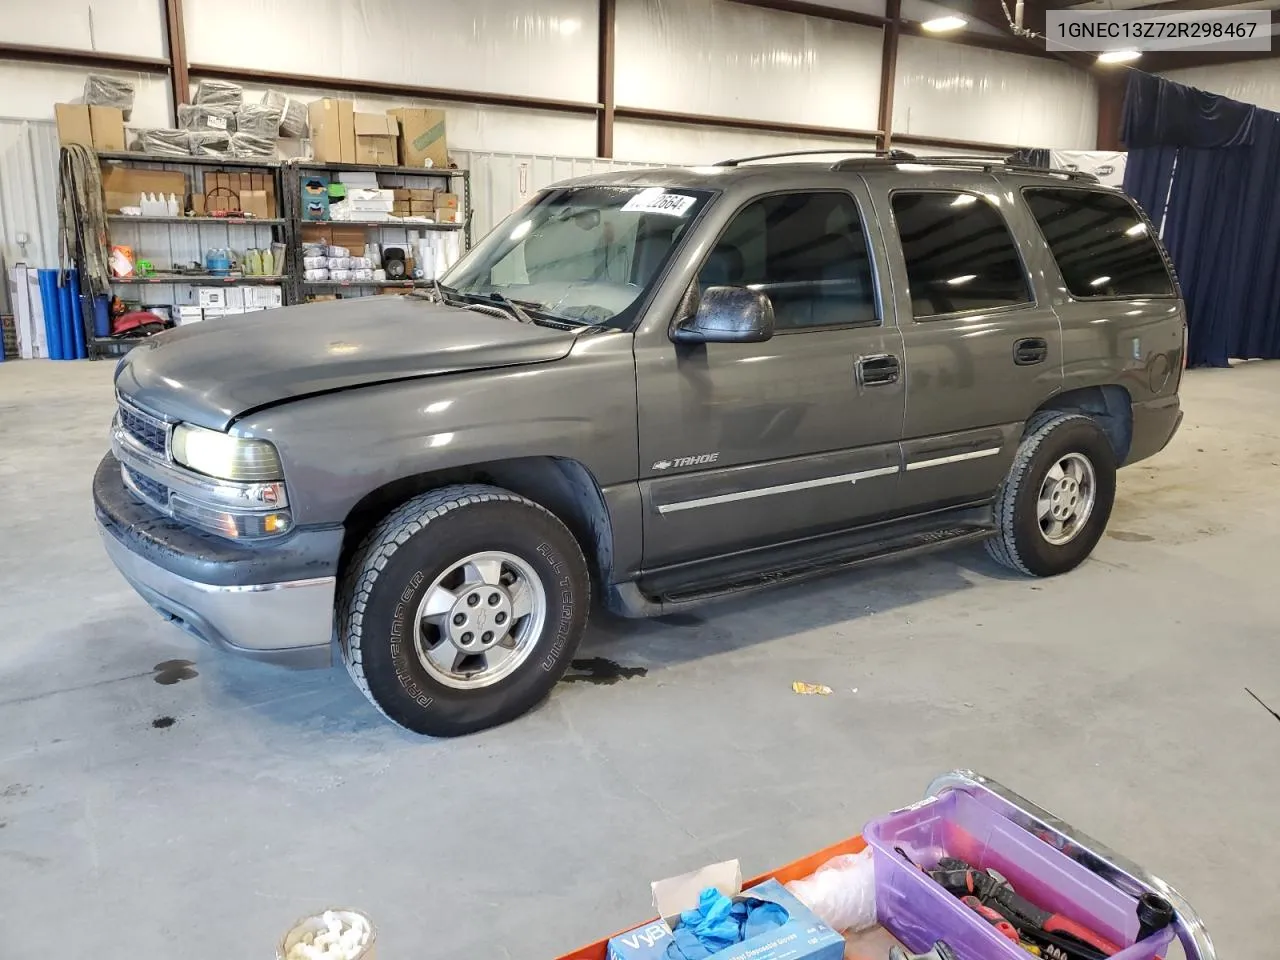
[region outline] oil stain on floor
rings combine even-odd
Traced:
[[[1108,532],[1108,537],[1125,542],[1152,542],[1155,538],[1145,534],[1117,530]]]
[[[182,659],[175,659],[161,662],[155,665],[153,678],[157,684],[172,685],[184,680],[196,678],[199,674],[194,668],[194,661]]]
[[[161,716],[152,721],[152,727],[156,729],[167,729],[175,725],[177,721],[173,716]]]
[[[601,685],[611,685],[622,680],[647,676],[647,667],[626,667],[603,657],[592,657],[572,660],[569,672],[563,678],[563,682],[583,682]]]

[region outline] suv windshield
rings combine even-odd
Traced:
[[[710,197],[710,192],[678,188],[605,186],[551,188],[511,215],[440,280],[448,294],[506,299],[556,319],[621,328],[629,326],[644,297]]]

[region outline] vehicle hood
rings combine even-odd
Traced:
[[[247,412],[295,398],[369,384],[457,372],[551,361],[566,356],[580,331],[565,331],[411,297],[377,296],[255,312],[186,325],[148,339],[129,352],[116,372],[116,391],[146,409],[212,428],[224,429]]]

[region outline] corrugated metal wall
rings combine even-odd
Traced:
[[[0,262],[4,267],[4,282],[0,284],[0,311],[11,312],[8,300],[8,268],[21,259],[40,268],[57,266],[58,248],[56,184],[59,147],[55,125],[51,122],[0,118]],[[25,236],[25,244],[18,242]]]
[[[649,167],[654,164],[598,159],[456,150],[452,154],[459,165],[470,169],[473,211],[473,242],[477,242],[505,217],[540,190],[554,183],[573,178],[620,169]]]

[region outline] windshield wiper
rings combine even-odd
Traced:
[[[504,295],[496,291],[493,291],[488,294],[488,298],[493,302],[498,304],[508,310],[519,322],[526,323],[533,323],[533,318],[526,312],[524,308]]]

